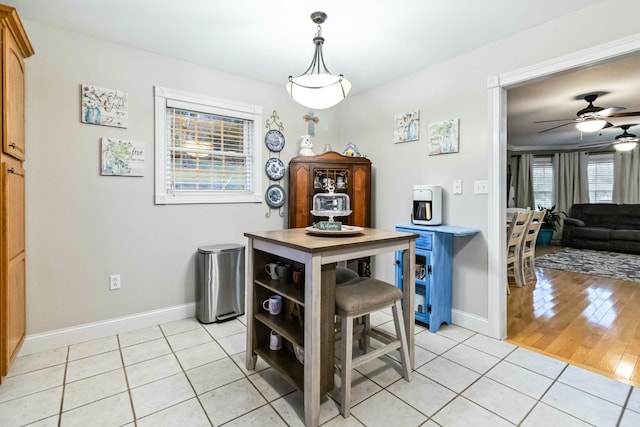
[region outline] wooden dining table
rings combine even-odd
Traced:
[[[247,297],[247,331],[246,368],[254,371],[258,355],[304,393],[304,421],[307,426],[319,426],[320,403],[322,395],[333,389],[335,345],[334,324],[335,302],[335,270],[338,262],[383,254],[396,251],[402,251],[404,285],[403,292],[403,315],[407,336],[411,370],[415,367],[414,337],[415,259],[415,244],[416,234],[370,228],[364,228],[356,234],[312,234],[304,228],[243,233],[248,238],[247,259],[248,270],[246,287]],[[303,307],[304,326],[300,336],[287,322],[264,313],[261,299],[266,291],[281,292],[285,299],[299,302]],[[304,266],[304,287],[297,292],[295,288],[273,280],[264,273],[265,263],[286,260]],[[272,351],[264,342],[270,328],[277,331],[287,340],[304,342],[304,365],[297,365],[284,350]]]

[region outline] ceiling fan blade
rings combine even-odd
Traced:
[[[537,121],[532,122],[534,123],[547,123],[551,122],[566,121],[571,121],[575,120],[572,118],[568,118],[570,119],[561,119],[551,120]]]
[[[611,114],[607,116],[608,118],[627,117],[640,116],[640,111],[636,111],[634,112],[627,112],[617,113]]]
[[[614,114],[627,109],[624,107],[610,107],[602,110],[596,113],[595,112],[595,116],[605,117],[609,117],[613,114]]]
[[[613,144],[613,142],[611,141],[605,141],[603,142],[587,144],[579,145],[578,144],[577,148],[598,148],[607,147]]]
[[[539,133],[542,133],[550,131],[567,125],[572,123],[570,121],[569,123],[565,123],[548,129],[541,131],[537,132]]]

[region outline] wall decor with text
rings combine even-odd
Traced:
[[[120,91],[89,85],[82,85],[81,104],[81,121],[84,123],[124,128],[128,128],[128,94]]]

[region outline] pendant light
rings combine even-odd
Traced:
[[[290,76],[286,88],[290,96],[298,103],[308,108],[315,109],[323,109],[331,107],[337,104],[345,98],[351,89],[351,84],[342,74],[338,75],[332,74],[327,68],[324,62],[322,47],[325,39],[322,36],[321,24],[325,22],[327,15],[323,12],[315,12],[311,14],[311,20],[317,24],[317,32],[313,39],[315,46],[315,52],[311,64],[302,75],[295,77]]]
[[[619,126],[623,129],[623,133],[615,137],[614,148],[618,151],[630,151],[634,149],[638,144],[639,138],[635,135],[628,132],[628,129],[633,125],[623,125]]]
[[[604,128],[607,123],[607,121],[603,119],[599,118],[587,118],[582,121],[577,122],[576,127],[582,132],[594,132]]]

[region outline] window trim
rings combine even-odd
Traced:
[[[262,144],[260,138],[262,126],[262,106],[240,103],[156,86],[154,88],[155,108],[155,204],[188,204],[211,203],[262,203]],[[246,192],[234,192],[216,191],[202,192],[194,191],[190,192],[170,193],[166,191],[166,130],[166,106],[181,106],[187,109],[193,109],[193,103],[201,106],[200,111],[240,118],[253,121],[252,172],[252,188]]]

